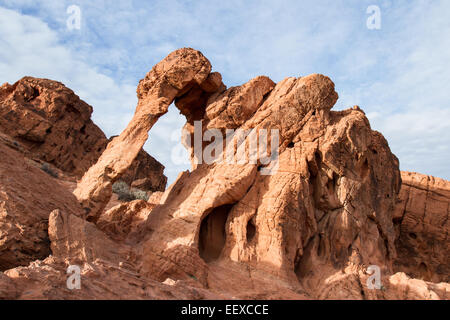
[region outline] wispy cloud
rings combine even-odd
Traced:
[[[61,44],[58,34],[38,18],[18,13],[14,11],[5,9],[0,7],[0,81],[13,83],[25,75],[54,79],[62,82],[70,88],[83,99],[94,106],[94,121],[109,135],[115,134],[124,128],[134,112],[137,99],[135,93],[135,85],[119,84],[112,78],[98,71],[96,67],[86,63],[73,51]]]

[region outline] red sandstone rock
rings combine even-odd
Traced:
[[[0,272],[18,266],[25,266],[34,260],[46,258],[50,253],[49,239],[47,234],[48,224],[48,218],[51,210],[60,209],[75,215],[81,214],[81,208],[73,194],[62,185],[60,181],[42,170],[39,164],[26,158],[20,153],[0,143],[0,152],[1,156],[0,165]]]
[[[31,151],[35,157],[51,163],[66,172],[81,176],[92,164],[105,147],[106,141],[104,134],[90,119],[92,108],[61,83],[55,81],[25,77],[12,85],[4,84],[0,90],[0,130],[16,139]]]
[[[126,172],[119,179],[131,186],[142,190],[156,192],[166,190],[167,178],[164,174],[164,166],[142,149],[138,154],[136,158]]]
[[[121,240],[125,240],[131,231],[136,230],[140,223],[146,220],[151,211],[156,206],[143,200],[135,200],[130,202],[120,204],[108,210],[102,214],[96,224],[98,228],[108,234],[112,239]]]
[[[160,298],[321,299],[448,299],[448,224],[449,182],[418,174],[402,173],[403,187],[397,161],[381,133],[371,130],[368,119],[359,107],[337,112],[331,110],[338,97],[333,83],[328,77],[316,74],[299,78],[288,78],[276,84],[266,77],[258,77],[241,86],[226,89],[219,74],[211,72],[209,61],[199,52],[191,49],[181,49],[172,53],[152,69],[138,87],[139,102],[134,118],[120,136],[112,140],[95,165],[90,168],[78,185],[75,194],[89,213],[85,216],[58,206],[49,217],[48,231],[52,254],[44,260],[6,271],[0,279],[0,293],[10,298],[90,299],[99,298]],[[104,210],[111,197],[111,184],[130,170],[152,126],[173,101],[186,117],[185,138],[192,139],[195,120],[202,120],[202,129],[279,129],[279,167],[269,175],[263,175],[264,163],[193,163],[192,170],[181,173],[176,181],[163,193],[154,193],[147,202],[141,200],[123,204]],[[65,286],[66,269],[70,264],[81,265],[84,289],[70,292]],[[371,290],[367,285],[370,265],[380,266],[382,288]],[[234,150],[240,150],[251,142],[249,137],[241,140],[235,135],[231,140]],[[204,142],[200,148],[204,149],[210,145]]]
[[[108,141],[103,132],[91,121],[92,107],[80,99],[74,92],[58,82],[50,80],[25,77],[12,85],[4,84],[0,89],[0,131],[10,136],[28,157],[48,162],[66,173],[81,178],[85,171],[94,164],[106,147]],[[160,191],[165,189],[167,179],[163,174],[164,167],[142,149],[133,163],[123,177],[128,184],[132,184],[134,180],[146,180],[140,186],[143,190]]]
[[[184,48],[173,52],[153,68],[139,84],[137,91],[139,101],[133,118],[125,130],[116,138],[111,141],[95,165],[90,168],[83,177],[74,193],[86,209],[88,219],[95,221],[99,216],[111,197],[112,191],[112,184],[124,174],[139,153],[148,137],[148,132],[159,117],[167,112],[169,106],[175,98],[181,96],[194,86],[199,85],[207,79],[211,69],[209,61],[198,51]]]
[[[450,254],[449,237],[450,223],[449,219],[450,197],[450,182],[445,180],[417,173],[402,172],[402,187],[394,216],[394,220],[398,226],[398,236],[396,242],[398,257],[395,262],[396,270],[405,272],[412,277],[434,282],[450,282]]]
[[[49,233],[52,249],[52,255],[42,261],[34,261],[27,267],[18,267],[7,271],[0,276],[0,292],[3,298],[30,299],[174,299],[216,299],[221,297],[201,288],[197,287],[189,282],[175,282],[171,284],[165,284],[149,279],[142,279],[134,267],[136,256],[132,247],[115,242],[106,236],[92,224],[73,215],[54,210],[49,218]],[[80,267],[81,275],[81,290],[70,290],[66,285],[67,276],[66,271],[69,265],[76,265]]]
[[[358,110],[329,112],[337,98],[333,83],[323,75],[312,75],[301,79],[288,78],[272,88],[263,89],[264,81],[253,80],[238,89],[231,88],[208,102],[205,115],[218,115],[220,122],[213,116],[207,118],[205,126],[224,128],[237,127],[234,118],[240,119],[242,128],[276,128],[280,130],[280,158],[279,169],[274,175],[262,176],[255,165],[231,165],[227,164],[199,165],[193,172],[182,175],[165,195],[163,204],[156,207],[148,217],[147,229],[141,230],[144,255],[140,272],[160,276],[163,269],[193,272],[198,279],[204,279],[208,268],[192,257],[198,254],[207,263],[218,261],[233,261],[246,264],[252,273],[270,273],[293,288],[302,286],[310,290],[309,281],[321,282],[350,263],[357,265],[379,264],[391,271],[390,261],[395,255],[395,235],[391,214],[400,185],[400,179],[397,160],[380,134],[371,131],[367,118]],[[234,101],[223,97],[235,92],[259,92],[259,100],[243,95],[233,103],[215,109],[224,109],[234,117],[223,117],[224,112],[207,113],[221,101]],[[155,260],[153,256],[167,256],[167,261]],[[256,111],[248,114],[242,104]],[[317,268],[317,265],[327,265],[327,269]]]

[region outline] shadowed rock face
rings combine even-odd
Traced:
[[[62,185],[59,180],[52,177],[43,171],[30,160],[26,158],[20,153],[0,143],[0,152],[1,156],[0,165],[0,272],[18,266],[26,266],[34,260],[46,258],[50,253],[50,242],[47,231],[48,227],[48,218],[51,210],[60,209],[73,215],[81,215],[81,208],[73,194]]]
[[[69,175],[71,179],[79,177],[94,163],[106,147],[108,141],[103,133],[91,120],[92,107],[81,100],[74,93],[59,82],[29,77],[25,77],[12,85],[4,84],[0,89],[0,148],[1,152],[0,175],[0,210],[2,218],[0,224],[0,270],[4,270],[17,266],[26,266],[32,261],[45,258],[51,253],[48,235],[48,217],[52,209],[61,209],[76,215],[81,214],[81,209],[76,199],[60,178],[64,177],[51,176],[43,171],[45,162],[50,163],[47,167],[56,174]],[[122,178],[129,184],[140,182],[139,188],[152,191],[165,190],[166,178],[163,174],[164,167],[142,150]]]
[[[5,84],[0,88],[0,130],[14,138],[27,147],[34,157],[52,163],[63,171],[80,176],[89,168],[103,150],[107,141],[103,133],[90,119],[92,108],[61,83],[54,81],[29,77],[24,77],[13,85]]]
[[[315,74],[298,78],[288,78],[276,84],[267,77],[257,77],[238,87],[226,88],[217,72],[212,73],[209,61],[199,51],[186,48],[173,52],[154,67],[140,83],[137,90],[139,101],[134,117],[122,134],[111,141],[97,162],[86,172],[74,193],[86,212],[78,217],[62,209],[53,211],[49,218],[49,236],[53,255],[28,267],[8,270],[0,281],[0,289],[14,297],[99,298],[141,298],[168,297],[197,299],[204,298],[279,299],[447,299],[449,283],[429,283],[446,280],[448,238],[438,234],[447,223],[449,195],[444,190],[446,181],[428,184],[424,192],[434,194],[426,200],[425,219],[421,216],[407,195],[418,194],[423,182],[415,183],[418,175],[404,176],[405,183],[402,188],[397,158],[391,153],[387,142],[379,132],[373,131],[363,111],[358,106],[342,111],[331,111],[338,98],[333,82],[326,76]],[[111,184],[125,174],[143,146],[154,123],[165,113],[172,102],[186,117],[184,142],[190,141],[192,170],[181,173],[176,181],[163,193],[154,193],[148,202],[141,200],[119,205],[105,212],[104,208],[111,196]],[[279,130],[279,159],[271,164],[245,161],[241,164],[225,162],[199,163],[194,145],[195,121],[201,121],[200,133],[213,128],[223,133],[231,129],[245,129],[259,132],[263,129]],[[51,283],[64,283],[65,269],[70,264],[79,264],[88,290],[72,292]],[[366,281],[370,278],[367,270],[370,265],[380,266],[382,289],[370,290]],[[234,135],[230,139],[231,150],[240,154],[252,143],[251,136]],[[427,261],[426,269],[430,277],[419,280],[418,269],[404,267],[412,261]],[[411,255],[407,235],[415,232],[417,245]],[[199,149],[206,152],[213,142],[203,141]],[[46,280],[42,286],[36,285],[35,279],[43,274]],[[423,248],[431,241],[435,244],[430,250]]]
[[[398,257],[395,262],[397,271],[403,271],[412,277],[434,282],[450,282],[450,251],[449,238],[450,223],[449,219],[450,197],[450,182],[445,180],[417,173],[402,172],[402,187],[394,216],[394,220],[398,229],[398,236],[396,242]]]
[[[16,148],[20,146],[27,157],[44,161],[53,165],[67,174],[80,178],[95,163],[106,147],[108,141],[103,132],[91,121],[92,107],[80,99],[74,92],[58,82],[50,80],[30,77],[24,77],[13,85],[5,84],[0,88],[0,131],[15,140]],[[131,185],[135,180],[140,180],[140,187],[145,190],[156,191],[164,191],[167,180],[163,174],[164,167],[142,149],[138,156],[124,175],[122,179]]]

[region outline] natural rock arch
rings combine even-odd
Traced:
[[[358,107],[338,112],[330,111],[338,98],[333,83],[328,77],[318,74],[297,78],[287,78],[276,84],[267,77],[257,77],[240,86],[226,89],[218,73],[211,73],[209,61],[200,53],[192,49],[181,49],[172,53],[154,67],[140,83],[137,90],[139,101],[134,118],[122,134],[111,142],[96,165],[91,168],[79,184],[75,194],[87,210],[89,219],[95,222],[110,196],[110,186],[129,165],[148,137],[148,131],[173,101],[187,120],[185,130],[192,135],[194,120],[202,120],[202,129],[275,129],[279,130],[279,168],[273,175],[265,176],[258,169],[258,164],[235,164],[221,163],[194,165],[192,171],[182,173],[174,184],[167,190],[137,231],[130,235],[128,241],[135,243],[142,255],[139,267],[140,273],[162,280],[169,274],[193,275],[203,283],[207,282],[208,268],[206,264],[220,257],[230,261],[244,262],[256,270],[263,270],[291,284],[304,281],[305,275],[323,278],[327,273],[316,271],[315,264],[328,265],[330,274],[349,264],[359,266],[376,263],[390,270],[395,251],[394,241],[395,235],[391,215],[400,186],[398,163],[381,134],[371,130],[368,120]],[[213,245],[205,250],[204,231],[209,220],[208,215],[232,204],[229,212],[218,219],[211,218],[226,233],[211,240]]]
[[[190,97],[189,92],[193,91],[200,96],[218,89],[221,84],[221,76],[216,74],[210,74],[211,64],[200,52],[189,48],[185,48],[174,51],[153,68],[139,84],[137,89],[138,103],[134,116],[124,131],[110,142],[96,164],[87,171],[79,183],[74,193],[85,209],[88,220],[96,221],[112,195],[112,185],[127,169],[136,157],[148,138],[148,132],[159,118],[166,113],[171,103],[177,98]],[[189,110],[181,109],[189,117]],[[196,110],[191,113],[195,114]]]

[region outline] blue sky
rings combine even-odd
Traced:
[[[266,75],[276,82],[286,77],[320,73],[330,76],[340,97],[334,109],[339,110],[359,104],[366,113],[374,130],[381,131],[388,140],[392,151],[399,157],[402,170],[416,171],[450,179],[450,65],[450,1],[365,0],[267,1],[263,0],[229,1],[104,1],[70,1],[0,0],[0,83],[7,82],[12,83],[26,75],[49,78],[63,82],[94,108],[93,119],[108,136],[119,134],[131,118],[137,101],[135,91],[139,80],[160,60],[170,52],[180,47],[192,47],[201,51],[211,62],[215,71],[220,71],[227,86],[239,85],[258,75]],[[175,164],[170,155],[181,148],[177,141],[184,119],[172,106],[169,112],[151,130],[145,149],[166,166],[166,173],[172,183],[180,171],[189,168],[188,164]],[[381,11],[381,30],[369,30],[365,24],[369,15],[365,12],[369,5],[377,5]],[[81,8],[81,29],[70,31],[65,23],[69,16],[66,11],[71,4]]]

